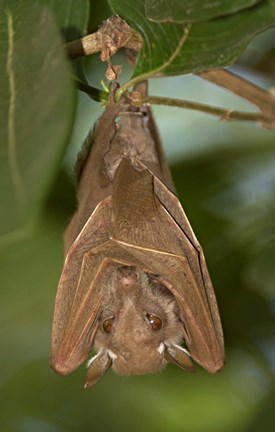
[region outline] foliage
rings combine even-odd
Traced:
[[[181,144],[172,168],[179,195],[195,231],[204,247],[216,290],[226,335],[227,367],[218,376],[211,376],[201,371],[192,376],[170,367],[160,375],[122,379],[109,373],[102,382],[89,392],[82,390],[83,369],[68,378],[57,377],[49,369],[48,363],[50,327],[55,291],[62,264],[62,233],[75,205],[73,185],[66,163],[60,164],[64,156],[71,162],[70,134],[82,145],[78,127],[84,117],[91,128],[91,116],[97,117],[99,109],[86,97],[80,97],[76,119],[76,101],[72,67],[64,56],[63,43],[85,35],[87,31],[96,31],[98,25],[113,13],[119,14],[142,35],[144,44],[131,77],[182,75],[211,68],[233,65],[254,37],[275,24],[275,0],[260,0],[208,1],[203,3],[213,6],[211,14],[202,11],[200,1],[160,0],[111,0],[104,2],[69,0],[0,0],[0,121],[1,209],[0,216],[1,278],[1,420],[3,430],[12,432],[93,430],[102,431],[140,430],[173,431],[272,431],[274,422],[274,349],[275,345],[274,294],[274,224],[275,212],[274,139],[271,132],[256,130],[255,125],[222,124],[201,115],[178,113],[167,108],[157,112],[162,133],[170,145],[168,153],[173,151],[173,140]],[[184,77],[158,80],[154,87],[163,95],[172,93],[193,94],[201,101],[207,91],[201,82]],[[275,37],[267,34],[263,43],[247,51],[243,63],[253,51],[251,66],[265,54],[265,47],[272,46]],[[104,76],[104,68],[88,60],[84,70],[97,85]],[[177,126],[169,126],[178,115]]]

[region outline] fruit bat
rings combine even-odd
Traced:
[[[149,106],[133,106],[127,93],[116,103],[114,87],[110,92],[109,101],[94,131],[87,139],[85,156],[78,171],[77,190],[78,207],[65,233],[65,243],[66,257],[56,296],[52,335],[51,365],[58,374],[66,375],[72,372],[89,357],[92,350],[97,351],[89,361],[85,387],[89,387],[97,382],[109,368],[122,375],[143,374],[161,370],[169,361],[188,371],[194,372],[193,360],[212,373],[219,371],[224,365],[224,349],[223,334],[216,299],[205,261],[202,249],[195,236],[175,192],[171,176]],[[139,90],[143,93],[145,84],[140,84]]]

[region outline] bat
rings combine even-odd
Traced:
[[[202,249],[195,236],[175,192],[172,179],[149,106],[134,107],[127,95],[115,103],[115,87],[110,92],[109,100],[93,134],[87,140],[88,151],[78,175],[77,193],[78,207],[65,233],[65,247],[66,257],[56,296],[52,334],[51,366],[59,374],[66,375],[72,372],[86,360],[94,348],[96,352],[89,361],[85,387],[93,386],[111,367],[116,373],[123,375],[144,374],[161,370],[169,361],[190,372],[194,371],[193,360],[212,374],[224,367],[224,343],[221,323],[214,291],[206,265]],[[146,83],[138,85],[141,93],[146,91]]]

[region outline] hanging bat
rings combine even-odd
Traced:
[[[89,151],[79,176],[77,189],[78,207],[65,234],[66,259],[57,290],[53,323],[51,365],[56,372],[63,375],[69,374],[88,358],[93,348],[97,352],[89,361],[85,387],[89,387],[97,382],[109,368],[122,375],[150,373],[162,369],[169,361],[188,371],[194,372],[193,360],[213,374],[224,366],[224,351],[223,334],[216,300],[202,250],[174,191],[173,183],[149,107],[133,108],[127,96],[115,103],[113,89],[110,93],[109,102],[92,137],[88,139]]]

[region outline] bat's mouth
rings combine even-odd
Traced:
[[[120,375],[128,376],[135,375],[142,375],[159,371],[164,368],[167,362],[164,358],[164,355],[156,351],[155,353],[151,353],[150,357],[141,353],[141,354],[137,356],[129,355],[122,353],[114,360],[112,364],[112,368],[114,372]]]

